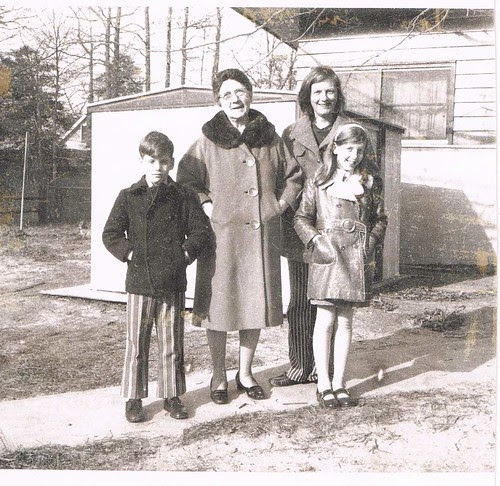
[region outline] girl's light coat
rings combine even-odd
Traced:
[[[295,230],[306,247],[305,259],[309,264],[308,299],[333,299],[351,302],[363,302],[370,297],[375,261],[375,247],[382,244],[387,222],[383,207],[382,190],[382,182],[379,176],[365,177],[364,192],[355,202],[331,196],[328,191],[329,183],[317,188],[311,177],[306,181],[300,205],[294,219]],[[311,242],[315,235],[321,235],[312,247]]]

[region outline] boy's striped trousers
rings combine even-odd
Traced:
[[[124,398],[143,398],[148,396],[148,374],[149,352],[152,329],[155,324],[158,340],[158,361],[157,396],[161,398],[170,398],[184,394],[186,389],[184,366],[184,320],[185,296],[184,292],[173,292],[164,297],[158,298],[135,294],[128,294],[127,307],[127,320],[126,347],[121,392]]]

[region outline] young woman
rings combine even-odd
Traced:
[[[303,115],[296,122],[285,129],[282,136],[283,142],[289,154],[301,166],[305,177],[311,177],[322,164],[322,153],[332,139],[335,131],[334,126],[343,109],[344,100],[339,79],[334,71],[329,66],[317,66],[311,70],[303,80],[298,95],[298,102]],[[308,275],[308,267],[303,258],[304,246],[298,237],[293,227],[294,207],[287,209],[282,216],[281,227],[281,238],[282,254],[288,261],[290,284],[290,300],[287,312],[289,331],[289,352],[290,368],[284,373],[269,380],[272,386],[288,386],[302,383],[315,382],[317,378],[313,357],[312,338],[316,312],[316,307],[309,302],[306,295]]]

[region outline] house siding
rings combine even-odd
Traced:
[[[453,131],[456,136],[453,143],[470,143],[475,140],[479,143],[491,143],[494,139],[496,128],[495,36],[495,31],[493,29],[476,31],[429,33],[410,36],[390,34],[366,36],[356,36],[307,41],[300,44],[297,59],[297,77],[300,82],[314,64],[327,64],[340,71],[354,68],[373,69],[390,66],[399,67],[421,65],[455,65],[455,77],[453,116],[454,122]]]
[[[330,65],[338,72],[360,69],[376,72],[383,68],[451,67],[454,76],[449,114],[452,120],[452,132],[447,144],[430,146],[428,141],[421,142],[413,140],[404,143],[401,158],[401,244],[400,257],[402,266],[428,264],[455,264],[476,265],[484,269],[484,262],[496,263],[496,188],[495,184],[496,92],[495,30],[488,29],[406,35],[389,33],[310,40],[299,43],[297,62],[297,76],[299,83],[311,68],[318,64]],[[365,100],[367,93],[360,93],[361,99]]]

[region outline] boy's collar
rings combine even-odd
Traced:
[[[143,175],[139,181],[131,185],[130,190],[130,191],[134,192],[140,190],[146,190],[149,186],[144,175]],[[157,185],[163,185],[168,186],[172,184],[173,182],[173,178],[172,180],[170,176],[167,176],[167,180],[162,181]]]

